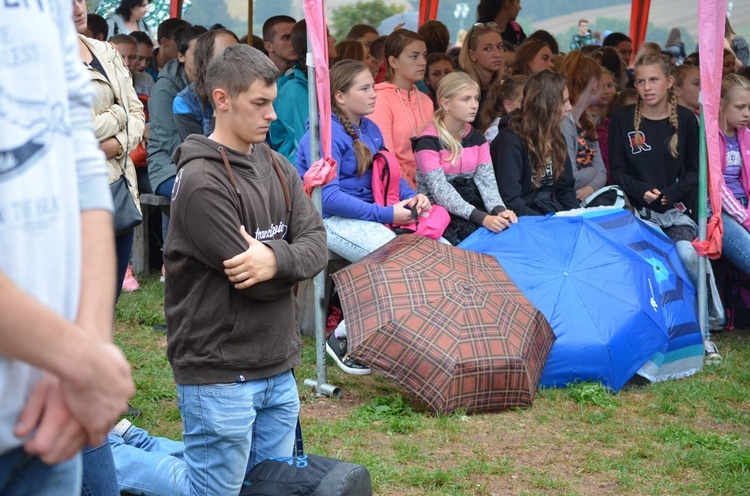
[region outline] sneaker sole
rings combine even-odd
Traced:
[[[330,344],[326,343],[326,350],[327,354],[331,357],[339,368],[346,373],[353,375],[370,375],[371,371],[369,368],[359,369],[352,368],[345,365],[339,358],[329,345]]]

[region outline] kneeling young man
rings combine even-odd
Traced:
[[[215,132],[208,138],[192,134],[176,152],[177,177],[172,195],[171,220],[164,253],[166,269],[165,296],[168,354],[178,389],[178,402],[183,424],[184,458],[173,457],[159,470],[167,480],[160,481],[164,494],[238,494],[247,471],[265,458],[292,455],[300,399],[291,369],[301,363],[301,340],[297,325],[293,285],[322,271],[328,259],[323,221],[306,195],[293,166],[263,143],[269,124],[276,119],[272,104],[276,96],[277,67],[259,51],[247,45],[235,45],[217,54],[209,65],[206,78],[216,118]]]

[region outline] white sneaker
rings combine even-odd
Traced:
[[[124,418],[118,422],[113,429],[116,433],[122,437],[124,437],[124,436],[128,429],[132,426],[132,422],[127,419]]]

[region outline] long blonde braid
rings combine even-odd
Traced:
[[[673,128],[674,133],[669,142],[669,151],[673,158],[677,158],[678,156],[679,126],[679,121],[677,113],[677,97],[672,87],[669,91],[670,116],[669,117],[670,123]]]
[[[642,101],[639,92],[636,99],[634,119],[635,141],[635,145],[639,147],[643,145],[643,140],[639,131],[639,127],[642,119],[641,112],[641,107]]]

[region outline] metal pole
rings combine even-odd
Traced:
[[[326,338],[325,285],[326,269],[314,276],[314,314],[316,345],[317,379],[305,379],[304,384],[315,389],[317,395],[326,396],[341,397],[343,393],[340,388],[327,383],[326,347]],[[309,50],[306,57],[308,72],[309,135],[310,143],[309,163],[314,164],[320,158],[319,125],[317,96],[313,55]],[[312,200],[318,212],[322,212],[321,187],[316,187],[313,191]],[[309,39],[308,46],[312,46]]]
[[[706,131],[703,108],[701,104],[699,147],[700,158],[699,163],[698,213],[698,233],[699,241],[705,241],[707,236],[707,210],[706,206],[707,196],[707,156]],[[707,261],[705,256],[700,256],[698,262],[698,318],[701,331],[704,341],[709,338],[708,319],[707,280]]]

